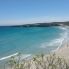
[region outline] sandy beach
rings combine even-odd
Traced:
[[[64,58],[68,61],[69,59],[69,45],[66,45],[64,46],[57,51],[56,50],[56,55]]]

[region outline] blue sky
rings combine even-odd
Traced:
[[[20,24],[31,23],[40,22],[44,22],[59,21],[68,21],[69,19],[69,0],[0,0],[0,25],[7,25]]]

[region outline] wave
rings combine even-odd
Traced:
[[[61,27],[63,26],[59,27],[59,29],[66,30],[67,30],[67,27]]]
[[[17,55],[19,54],[17,53],[11,55],[1,58],[0,57],[0,61],[8,59],[14,56],[17,56],[14,58],[18,59]],[[32,54],[21,54],[21,58],[22,60],[27,58],[30,59],[31,55]]]
[[[61,47],[66,45],[68,42],[68,28],[66,27],[60,27],[60,30],[61,28],[64,32],[65,33],[61,34],[62,38],[62,41],[60,42],[61,44],[56,48],[58,49],[51,51],[54,52],[58,51]]]
[[[61,39],[55,39],[49,42],[42,43],[40,47],[43,48],[45,48],[49,46],[58,46],[60,42],[60,45],[63,40],[63,38],[59,38]]]
[[[58,48],[56,50],[52,50],[52,52],[54,52],[58,50],[65,44],[66,44],[68,37],[67,39],[68,35],[68,29],[65,27],[59,27],[59,29],[63,30],[63,33],[60,33],[60,37],[53,40],[49,42],[47,42],[41,43],[40,49],[41,48],[46,48],[50,46],[53,46],[51,47],[55,46]]]
[[[11,55],[1,58],[0,57],[0,61],[10,58],[13,56],[15,56],[19,54],[17,53]]]

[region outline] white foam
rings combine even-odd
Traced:
[[[67,27],[60,27],[60,29],[64,30],[64,33],[60,34],[61,35],[61,39],[59,38],[61,40],[60,45],[58,45],[57,49],[52,51],[53,52],[58,51],[63,44],[64,47],[64,44],[65,46],[68,41],[68,31]]]
[[[57,48],[58,49],[51,51],[53,52],[58,50],[62,45],[63,43],[63,45],[67,42],[68,32],[67,28],[63,27],[58,27],[63,30],[63,33],[60,33],[60,37],[53,40],[49,42],[47,42],[41,43],[40,48],[45,48],[51,46],[56,46]]]
[[[67,30],[67,27],[61,27],[63,26],[59,27],[59,29],[66,30]]]
[[[61,42],[65,39],[62,38],[58,39],[60,38],[56,39],[55,39],[49,42],[42,43],[40,47],[43,48],[45,48],[49,46],[58,46],[60,42],[60,46],[61,44]]]
[[[11,55],[1,58],[0,57],[0,61],[10,58],[13,56],[15,56],[19,54],[17,53]]]
[[[18,59],[18,55],[17,57],[18,53],[16,53],[11,55],[1,58],[0,57],[0,61],[8,59],[14,56],[15,56],[16,59]],[[27,59],[25,58],[30,59],[31,55],[32,54],[21,54],[21,60],[25,59]]]

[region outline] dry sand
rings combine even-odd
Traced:
[[[56,50],[56,55],[64,58],[68,61],[69,60],[69,46],[67,45],[65,46],[64,46],[57,51]],[[68,63],[69,63],[69,62],[68,62]]]

